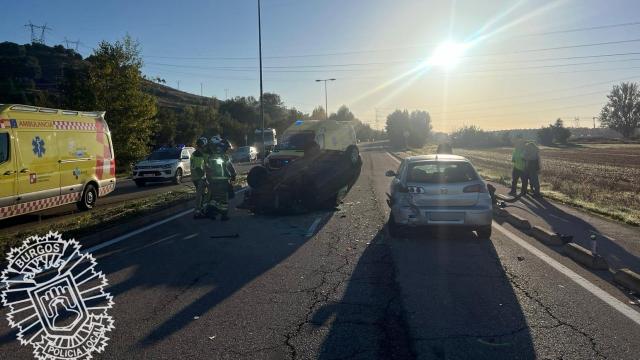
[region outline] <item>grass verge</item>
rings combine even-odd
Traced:
[[[193,190],[180,190],[153,195],[147,198],[132,200],[105,209],[97,208],[79,215],[43,225],[36,225],[28,230],[17,231],[13,233],[3,233],[0,237],[0,263],[5,263],[5,255],[10,248],[20,245],[24,239],[32,235],[42,235],[53,229],[64,234],[65,239],[73,238],[77,239],[104,229],[113,226],[141,217],[162,209],[193,199],[194,195]]]
[[[541,181],[541,191],[546,198],[598,215],[634,226],[640,226],[640,203],[638,195],[633,188],[629,189],[624,187],[626,182],[604,177],[618,170],[606,168],[602,174],[591,164],[559,159],[549,160],[543,158],[543,170],[540,177]],[[466,157],[473,162],[476,168],[483,178],[509,186],[511,182],[511,167],[510,158],[494,149],[454,149],[454,153]],[[421,149],[408,149],[407,154],[414,155],[435,153],[435,146],[428,145]]]

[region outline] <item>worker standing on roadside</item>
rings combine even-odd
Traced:
[[[512,160],[513,165],[512,176],[511,190],[508,194],[512,196],[517,196],[517,186],[518,180],[522,180],[523,186],[520,195],[522,196],[526,194],[526,176],[525,171],[524,148],[524,142],[523,138],[521,134],[519,134],[514,141],[514,149],[512,155]]]
[[[228,143],[218,136],[214,136],[209,143],[209,155],[205,164],[205,170],[209,194],[209,202],[207,206],[207,215],[214,220],[219,213],[221,217],[220,220],[225,221],[229,219],[228,214],[229,192],[229,180],[235,177],[235,172],[226,153],[229,148]]]
[[[523,180],[523,192],[526,192],[527,188],[527,181],[530,182],[534,197],[541,197],[539,179],[540,163],[539,150],[536,144],[532,141],[528,141],[524,146],[524,150],[523,157],[525,161],[525,177]]]
[[[208,141],[206,137],[201,137],[196,142],[196,149],[191,156],[190,162],[191,178],[194,184],[196,190],[195,201],[195,207],[194,218],[200,218],[204,217],[205,204],[208,202],[206,198],[206,191],[205,164],[207,160],[206,146]]]

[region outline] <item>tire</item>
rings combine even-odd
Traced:
[[[492,234],[492,229],[491,225],[487,226],[483,226],[476,229],[477,234],[480,239],[490,239],[490,238]]]
[[[135,183],[137,187],[144,187],[146,184],[147,183],[143,180],[134,180]]]
[[[247,177],[247,182],[249,186],[256,189],[261,187],[266,184],[268,180],[269,174],[268,170],[263,166],[254,166],[249,170]]]
[[[394,238],[402,237],[404,233],[405,233],[404,228],[396,223],[394,218],[391,214],[387,223],[387,228],[390,236]]]
[[[176,172],[173,179],[173,183],[176,184],[176,185],[181,183],[182,181],[182,169],[178,168],[176,171]]]
[[[350,165],[353,167],[357,166],[359,162],[359,150],[356,145],[349,145],[345,151],[345,155],[349,161]]]
[[[76,203],[78,209],[84,211],[92,209],[94,207],[97,200],[98,194],[96,186],[92,184],[87,184],[82,194],[80,201]]]

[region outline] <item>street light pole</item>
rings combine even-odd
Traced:
[[[333,78],[329,78],[331,79],[318,79],[314,81],[319,82],[324,82],[325,98],[325,119],[328,119],[328,105],[327,86],[327,81],[334,81],[337,79]]]
[[[258,24],[259,46],[259,67],[260,89],[260,100],[259,104],[260,108],[260,118],[262,130],[262,155],[264,160],[266,151],[265,140],[265,125],[264,120],[263,97],[263,85],[262,62],[262,57],[261,34],[261,2],[262,1],[258,0],[257,5],[258,3]]]

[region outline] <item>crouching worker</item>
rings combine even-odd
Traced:
[[[196,190],[195,201],[195,207],[194,218],[204,218],[205,207],[207,203],[206,195],[206,187],[207,189],[205,174],[205,165],[207,157],[206,151],[207,139],[204,137],[200,137],[196,143],[196,149],[191,156],[190,162],[191,174],[191,178],[194,184]]]
[[[212,138],[209,144],[209,155],[205,164],[205,170],[208,186],[209,198],[209,202],[206,210],[207,214],[211,219],[215,219],[217,215],[221,216],[220,220],[225,221],[229,219],[228,214],[229,192],[229,181],[235,174],[230,171],[230,161],[226,154],[228,142],[222,140],[220,137],[217,136]]]

